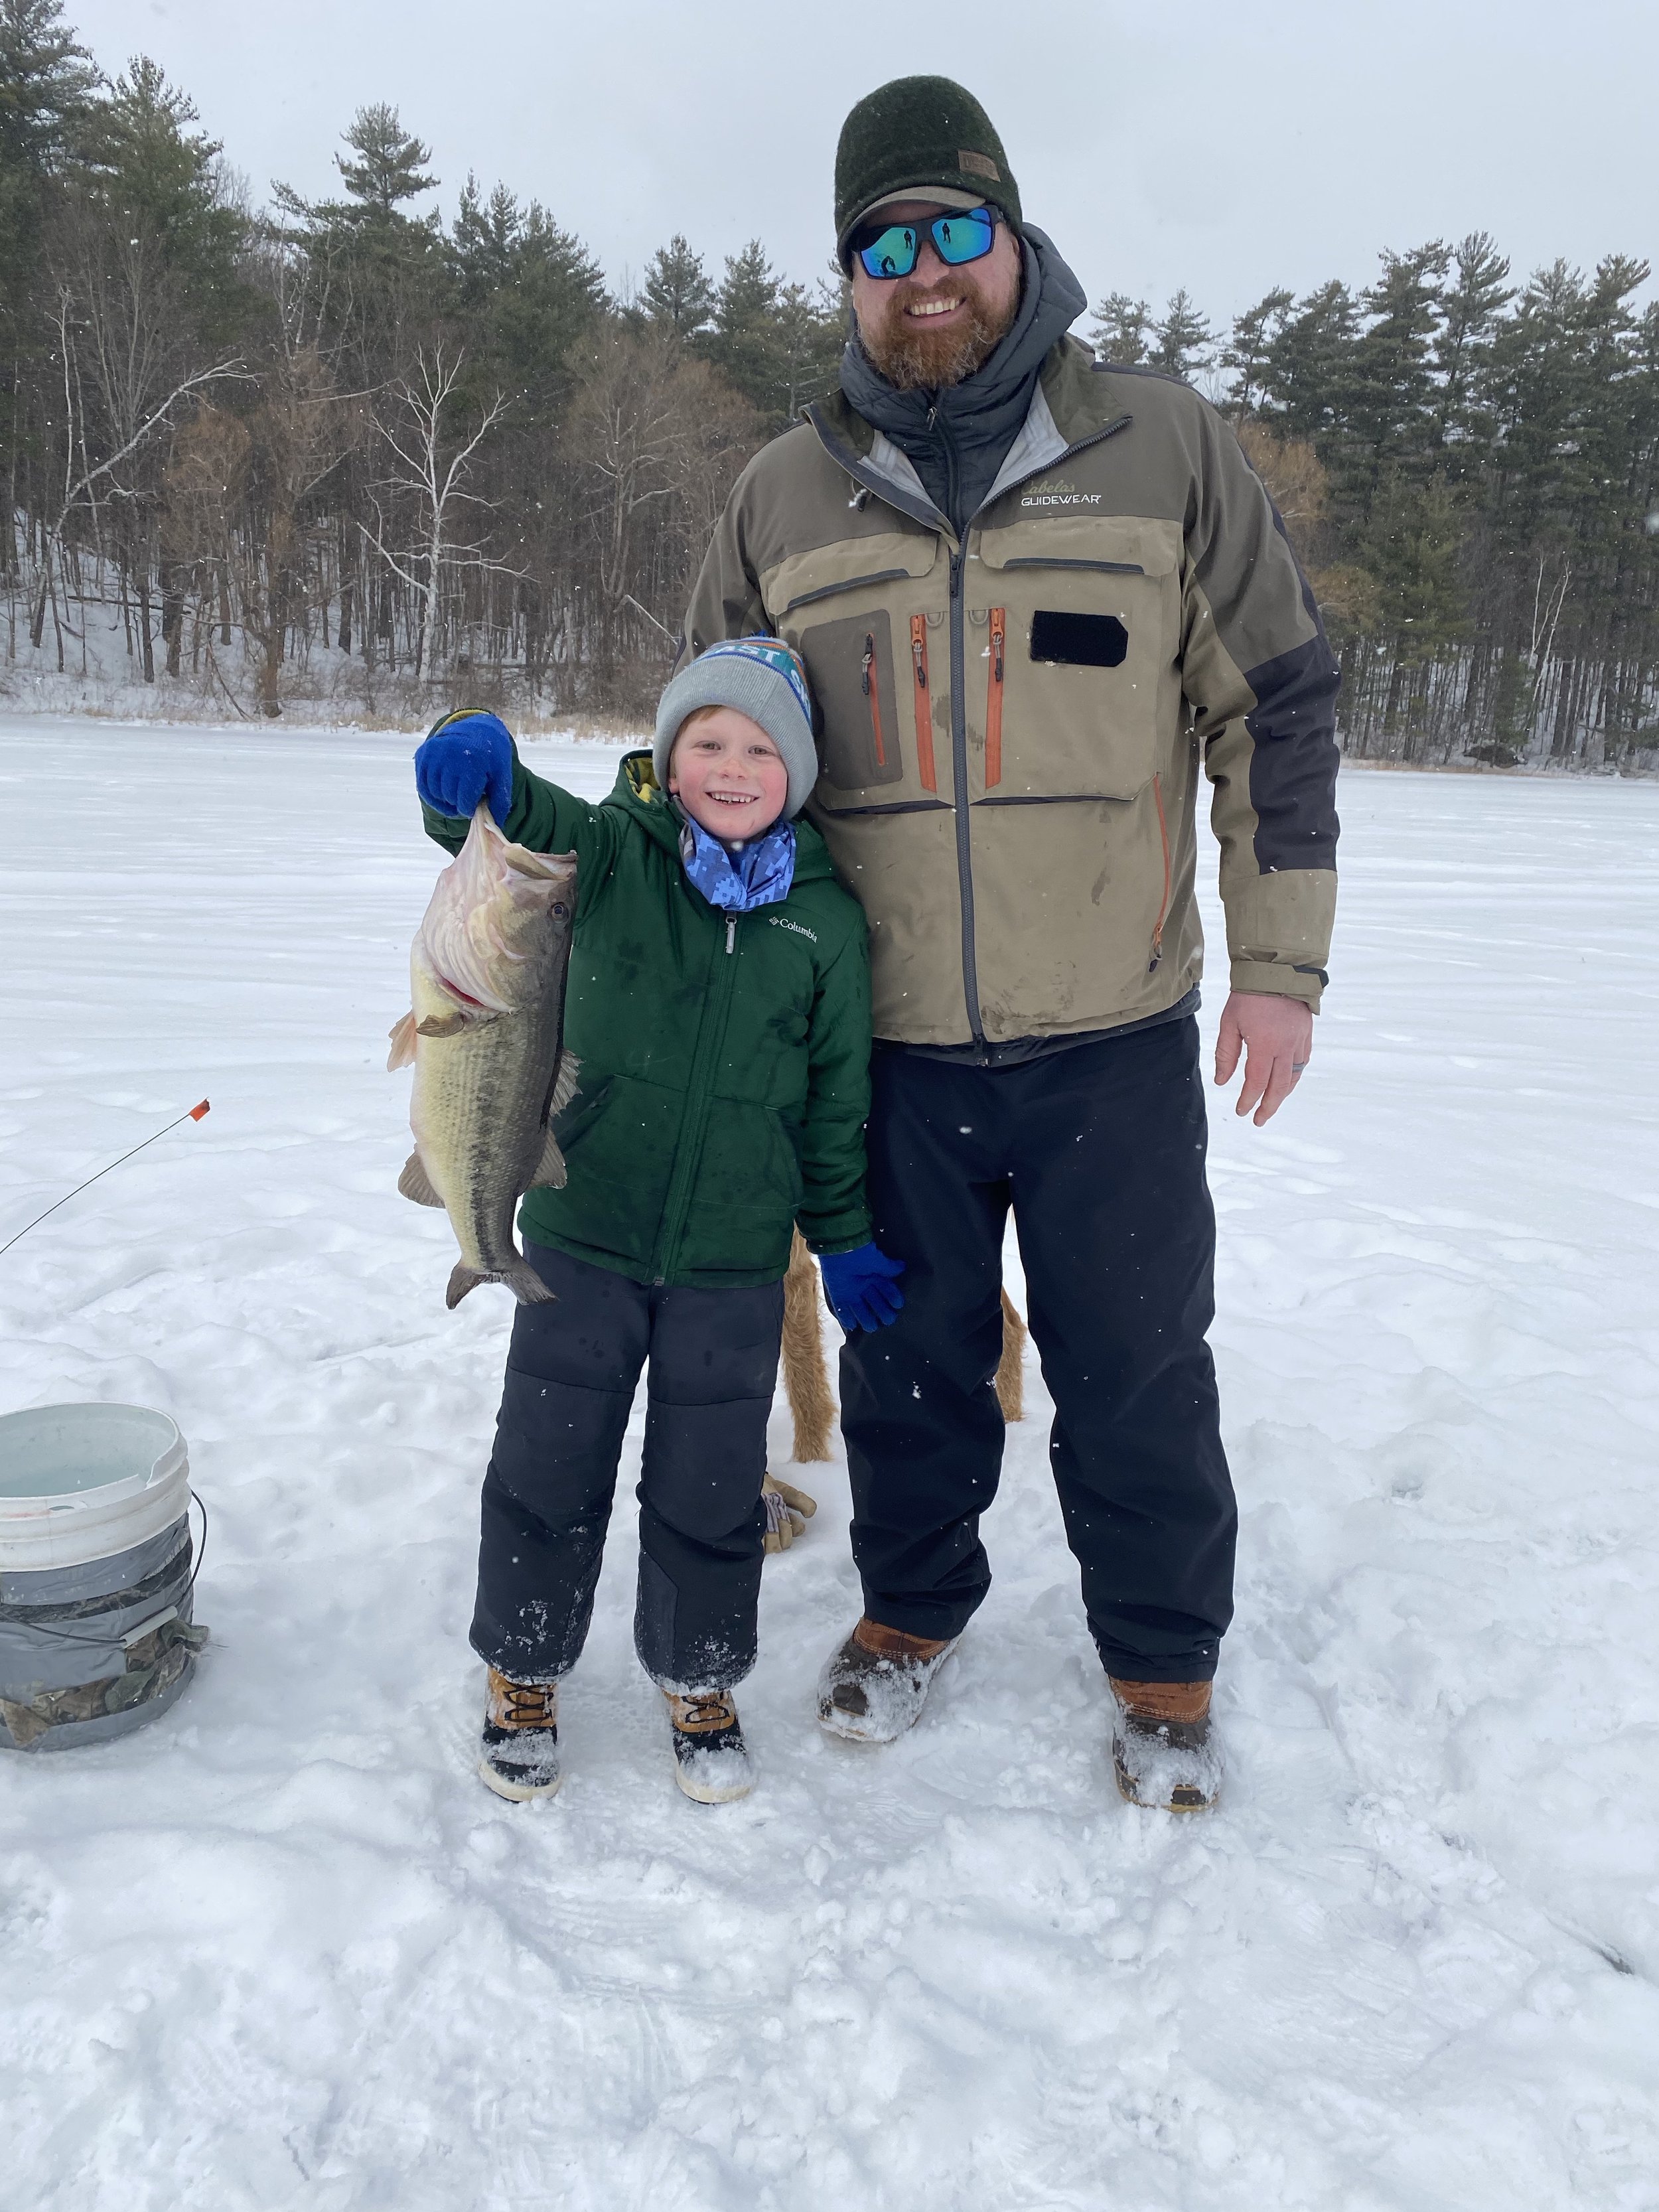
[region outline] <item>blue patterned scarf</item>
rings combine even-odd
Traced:
[[[793,823],[783,818],[732,853],[676,805],[682,817],[679,849],[686,876],[711,905],[727,913],[742,914],[787,898],[792,887],[796,858],[796,834]]]

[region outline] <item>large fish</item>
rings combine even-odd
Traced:
[[[410,1119],[416,1146],[399,1178],[398,1189],[416,1202],[447,1209],[462,1254],[447,1283],[447,1304],[452,1309],[480,1281],[505,1282],[523,1303],[545,1302],[553,1296],[514,1243],[514,1212],[521,1194],[536,1185],[563,1186],[567,1170],[549,1122],[574,1093],[576,1065],[562,1049],[563,1006],[576,895],[577,857],[538,854],[508,842],[481,804],[459,855],[440,877],[410,953],[412,1008],[392,1029],[389,1068],[415,1064]]]

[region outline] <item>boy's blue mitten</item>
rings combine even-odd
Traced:
[[[819,1262],[828,1302],[839,1325],[849,1334],[855,1328],[868,1330],[891,1324],[905,1303],[896,1280],[905,1272],[903,1264],[887,1257],[872,1241],[848,1253],[822,1256]]]
[[[499,717],[489,712],[477,711],[459,714],[439,723],[414,755],[419,798],[432,811],[446,817],[470,819],[484,799],[498,827],[504,826],[513,803],[514,750],[511,734]]]

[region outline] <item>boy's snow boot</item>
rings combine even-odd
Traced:
[[[1125,1801],[1145,1808],[1182,1812],[1206,1809],[1215,1803],[1221,1781],[1220,1750],[1211,1732],[1211,1682],[1176,1683],[1108,1679],[1115,1703],[1112,1750],[1117,1786]]]
[[[554,1794],[562,1781],[556,1734],[557,1685],[517,1685],[492,1667],[488,1671],[489,1700],[483,1732],[479,1772],[488,1787],[501,1797],[517,1802]]]
[[[669,1710],[677,1778],[680,1789],[695,1802],[712,1804],[734,1801],[746,1796],[753,1787],[753,1771],[732,1698],[728,1692],[717,1691],[701,1695],[684,1695],[664,1691]]]
[[[825,1729],[848,1740],[872,1743],[892,1742],[919,1718],[933,1679],[960,1639],[930,1639],[888,1627],[865,1617],[825,1665],[818,1681],[818,1717]]]

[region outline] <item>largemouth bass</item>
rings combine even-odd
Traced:
[[[411,951],[411,1010],[392,1029],[389,1068],[415,1064],[410,1119],[416,1146],[398,1180],[399,1191],[417,1203],[446,1208],[462,1253],[447,1282],[447,1304],[452,1309],[480,1281],[505,1282],[525,1304],[554,1297],[516,1246],[513,1222],[517,1200],[530,1187],[564,1185],[567,1170],[549,1124],[574,1093],[576,1065],[562,1049],[563,1006],[577,886],[576,856],[541,854],[509,842],[481,804],[460,853],[440,877]]]

